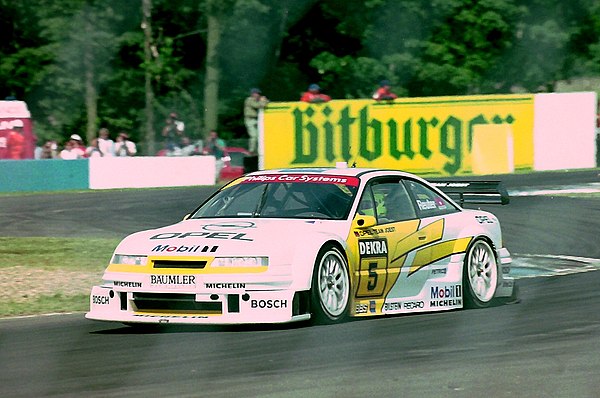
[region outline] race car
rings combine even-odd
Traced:
[[[91,289],[89,319],[127,323],[218,324],[282,323],[309,320],[319,323],[334,323],[348,318],[450,310],[466,307],[488,307],[492,302],[512,297],[515,286],[510,274],[511,255],[503,245],[499,220],[492,214],[479,210],[466,209],[441,190],[445,189],[462,202],[507,203],[507,195],[498,183],[438,182],[434,185],[414,175],[402,171],[343,167],[335,168],[278,169],[249,173],[222,187],[178,224],[131,234],[118,245],[104,274],[102,284]]]

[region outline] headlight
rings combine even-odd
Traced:
[[[130,255],[114,254],[111,261],[112,264],[138,265],[147,265],[147,256],[135,255]]]
[[[216,257],[211,264],[212,267],[251,267],[268,266],[268,257]]]

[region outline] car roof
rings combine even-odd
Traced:
[[[410,173],[398,170],[388,169],[366,168],[342,167],[307,167],[302,168],[287,168],[263,170],[250,173],[252,175],[283,174],[316,174],[331,175],[352,176],[359,177],[375,175],[381,176],[384,175],[392,175],[415,178],[420,178]]]

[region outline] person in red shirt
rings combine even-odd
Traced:
[[[301,97],[300,101],[312,103],[316,103],[327,102],[331,100],[330,96],[320,92],[320,87],[316,84],[312,84],[308,87],[308,91],[304,92]]]
[[[24,159],[25,145],[25,138],[23,134],[23,129],[24,125],[22,120],[17,119],[12,122],[12,126],[11,130],[8,135],[7,139],[8,159]]]
[[[396,94],[391,91],[391,84],[389,80],[382,80],[380,83],[379,87],[375,92],[372,97],[373,99],[377,101],[388,100],[393,100],[399,97]]]

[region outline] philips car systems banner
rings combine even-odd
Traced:
[[[480,169],[505,171],[508,166],[515,169],[532,169],[534,156],[533,138],[534,94],[518,95],[499,95],[397,99],[392,102],[378,102],[371,100],[338,100],[317,104],[299,102],[271,103],[263,113],[262,128],[261,168],[335,166],[338,161],[359,167],[368,167],[400,169],[420,174],[470,174]],[[494,151],[488,142],[501,143],[502,151]],[[495,139],[486,141],[487,134]]]

